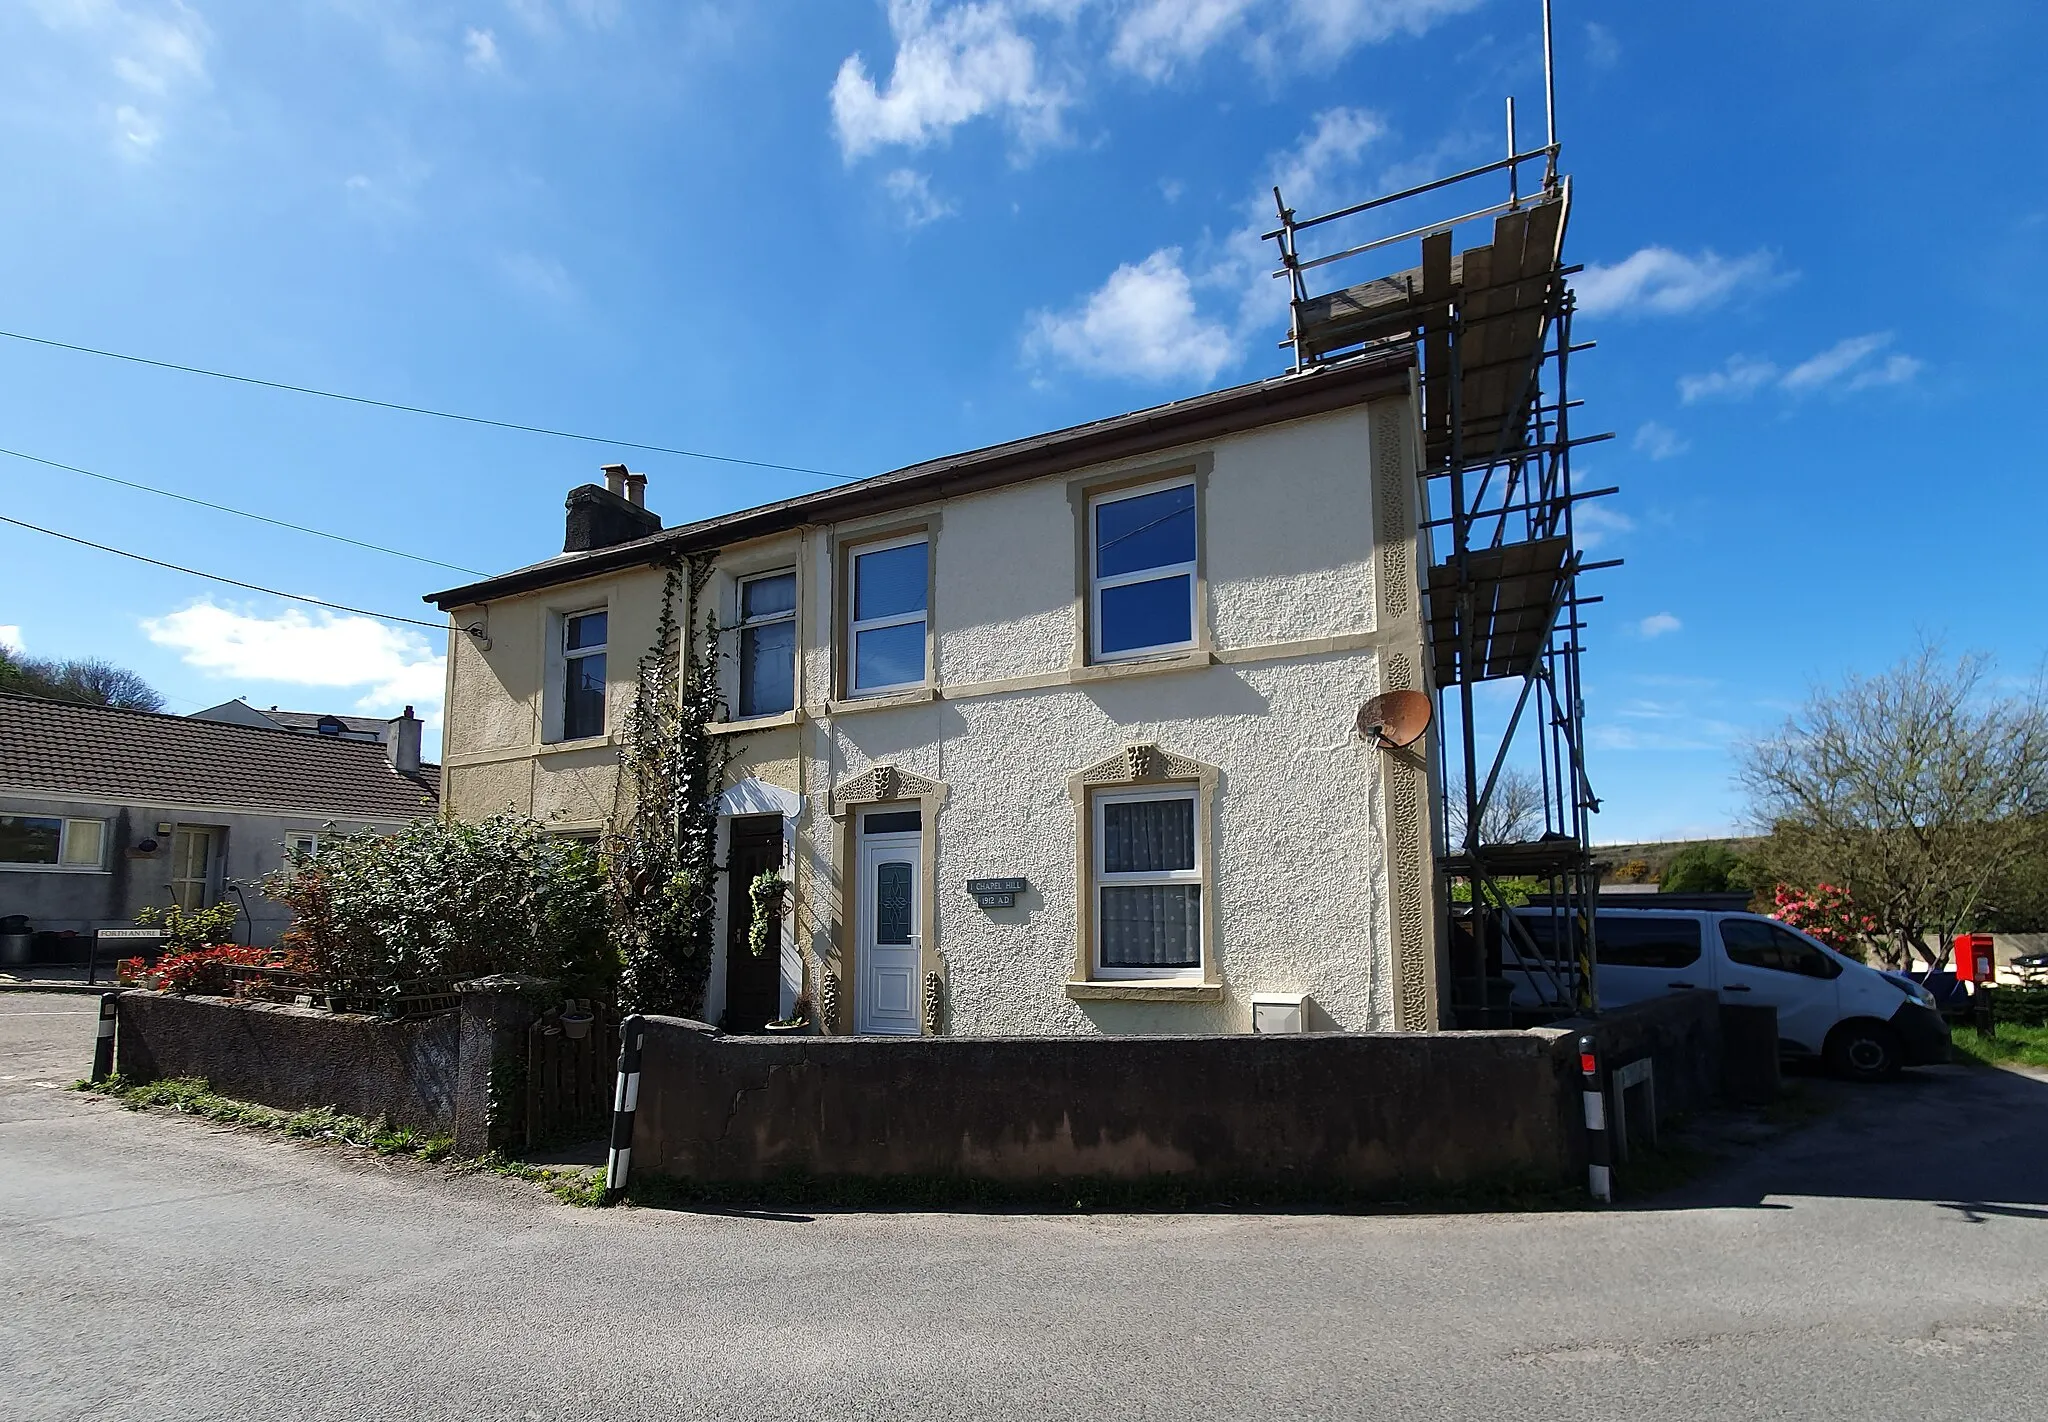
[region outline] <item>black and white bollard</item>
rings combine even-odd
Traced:
[[[96,1083],[105,1081],[113,1070],[118,992],[109,992],[100,997],[96,1044],[91,1080]]]
[[[623,1197],[629,1169],[634,1118],[639,1091],[644,1018],[637,1014],[626,1017],[621,1024],[620,1049],[613,1121],[606,1180],[605,1201],[611,1205]]]
[[[1595,1041],[1589,1034],[1578,1038],[1579,1065],[1582,1075],[1583,1099],[1588,1148],[1588,1186],[1591,1197],[1597,1202],[1610,1203],[1612,1198],[1611,1155],[1606,1115],[1606,1104]]]

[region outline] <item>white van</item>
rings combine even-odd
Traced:
[[[1602,1007],[1619,1007],[1668,993],[1702,988],[1716,990],[1725,1004],[1769,1004],[1777,1009],[1781,1051],[1788,1056],[1822,1058],[1836,1073],[1864,1080],[1890,1076],[1901,1067],[1948,1061],[1949,1033],[1932,996],[1923,987],[1884,975],[1775,920],[1751,913],[1688,908],[1614,907],[1603,901],[1597,908],[1595,984]],[[1553,956],[1561,911],[1532,907],[1514,910],[1518,929],[1527,929],[1529,944],[1518,930],[1502,946],[1502,973],[1510,982],[1515,1007],[1537,1008],[1559,1001],[1556,980],[1540,959]]]

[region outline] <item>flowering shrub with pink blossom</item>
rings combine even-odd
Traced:
[[[1807,890],[1780,883],[1776,886],[1774,917],[1860,962],[1867,961],[1868,944],[1879,932],[1878,920],[1857,907],[1847,889],[1825,882]]]

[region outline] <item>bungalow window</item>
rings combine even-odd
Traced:
[[[1093,869],[1095,904],[1095,975],[1104,978],[1184,977],[1201,972],[1203,883],[1197,790],[1181,789],[1097,792],[1094,798]]]
[[[1101,496],[1091,501],[1089,536],[1091,660],[1118,660],[1194,647],[1198,530],[1194,481],[1179,481]]]
[[[286,852],[285,858],[288,864],[301,857],[318,856],[322,847],[322,836],[316,832],[293,832],[285,834],[284,841]]]
[[[105,822],[101,820],[30,816],[0,816],[0,865],[15,867],[51,867],[77,869],[101,869],[104,863]]]
[[[849,695],[863,695],[922,687],[927,679],[927,626],[929,562],[929,537],[921,533],[859,549],[852,558],[847,645],[850,656]]]
[[[738,716],[744,718],[782,714],[793,709],[795,697],[796,575],[792,570],[741,579],[738,586],[739,636],[739,675]]]
[[[562,739],[573,740],[602,736],[605,732],[606,651],[608,614],[604,609],[566,615],[563,619],[563,653],[564,675]]]

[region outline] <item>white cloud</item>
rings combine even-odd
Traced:
[[[1271,221],[1269,189],[1278,182],[1290,201],[1311,199],[1337,171],[1354,166],[1369,146],[1385,133],[1385,123],[1371,111],[1341,106],[1318,113],[1294,147],[1269,156],[1266,173],[1243,205],[1243,224],[1208,246],[1201,262],[1184,263],[1178,247],[1156,251],[1137,267],[1125,263],[1073,313],[1035,313],[1026,340],[1026,356],[1049,356],[1089,373],[1152,379],[1196,377],[1206,382],[1241,359],[1254,335],[1279,321],[1285,296],[1269,276],[1275,253],[1259,235]],[[1232,307],[1227,317],[1202,315],[1194,298],[1197,290],[1216,292]]]
[[[163,616],[143,619],[141,628],[153,643],[177,651],[187,665],[214,677],[240,682],[263,682],[319,688],[360,689],[353,709],[370,714],[396,715],[405,704],[413,704],[430,723],[437,723],[444,691],[445,660],[419,633],[396,628],[366,617],[289,609],[273,617],[254,616],[205,601]]]
[[[1027,355],[1045,355],[1090,374],[1150,381],[1186,378],[1208,381],[1236,358],[1233,339],[1223,326],[1200,316],[1178,247],[1156,251],[1139,264],[1120,266],[1097,291],[1069,313],[1035,312],[1026,341]]]
[[[1610,538],[1633,531],[1636,526],[1633,519],[1601,502],[1586,502],[1579,505],[1573,516],[1575,537],[1580,548],[1590,550],[1600,546]]]
[[[18,625],[0,625],[0,647],[12,653],[21,654],[25,649]]]
[[[558,260],[526,252],[504,254],[499,260],[499,268],[505,279],[516,289],[549,304],[561,306],[574,305],[580,298],[579,289],[567,270]]]
[[[490,72],[500,68],[500,54],[494,33],[488,29],[469,28],[466,33],[464,42],[466,66],[477,72]]]
[[[1778,378],[1781,372],[1773,362],[1738,354],[1729,357],[1720,370],[1699,375],[1682,376],[1678,383],[1682,403],[1689,404],[1709,398],[1746,398]]]
[[[1675,457],[1689,451],[1690,445],[1676,431],[1656,421],[1648,421],[1640,426],[1632,442],[1633,448],[1657,462]]]
[[[1587,63],[1594,69],[1610,69],[1619,62],[1621,55],[1620,43],[1610,28],[1596,22],[1588,22],[1585,27]]]
[[[1718,306],[1741,288],[1768,289],[1783,285],[1790,277],[1776,270],[1774,255],[1762,250],[1731,260],[1708,249],[1692,256],[1662,246],[1648,246],[1613,265],[1591,264],[1571,281],[1581,312],[1593,315],[1676,315]]]
[[[1112,63],[1157,83],[1225,45],[1270,72],[1295,68],[1327,66],[1360,46],[1382,42],[1403,34],[1419,36],[1444,17],[1477,8],[1484,0],[1289,0],[1281,6],[1255,0],[1142,0],[1123,14],[1110,53]]]
[[[884,187],[897,203],[906,226],[914,229],[954,214],[956,210],[953,204],[934,194],[928,175],[906,168],[892,171],[884,179]]]
[[[889,0],[888,14],[897,49],[886,87],[877,87],[859,53],[841,64],[830,93],[834,125],[844,158],[849,162],[888,144],[916,149],[947,137],[955,127],[984,115],[1004,120],[1025,150],[1062,138],[1062,112],[1070,100],[1061,87],[1041,80],[1036,46],[1018,30],[1012,8],[1000,0],[957,6],[935,16],[932,0]]]
[[[1155,82],[1169,78],[1177,66],[1198,60],[1214,44],[1237,29],[1254,0],[1147,0],[1125,16],[1110,52],[1112,62]]]
[[[167,122],[189,95],[208,86],[207,51],[212,37],[202,17],[179,0],[131,5],[112,0],[45,0],[33,7],[47,29],[74,37],[113,80],[112,93],[93,93],[99,87],[86,80],[78,87],[92,97],[102,122],[110,119],[117,152],[134,160],[148,157],[162,139]]]
[[[1679,618],[1667,612],[1659,612],[1643,618],[1638,624],[1637,630],[1643,638],[1652,639],[1681,630],[1683,625]]]
[[[1680,399],[1687,404],[1710,398],[1748,398],[1769,384],[1789,395],[1802,396],[1830,390],[1849,392],[1908,383],[1925,367],[1923,361],[1903,353],[1893,353],[1881,361],[1874,359],[1895,340],[1891,331],[1848,337],[1786,370],[1769,361],[1739,355],[1730,357],[1721,371],[1679,378]]]

